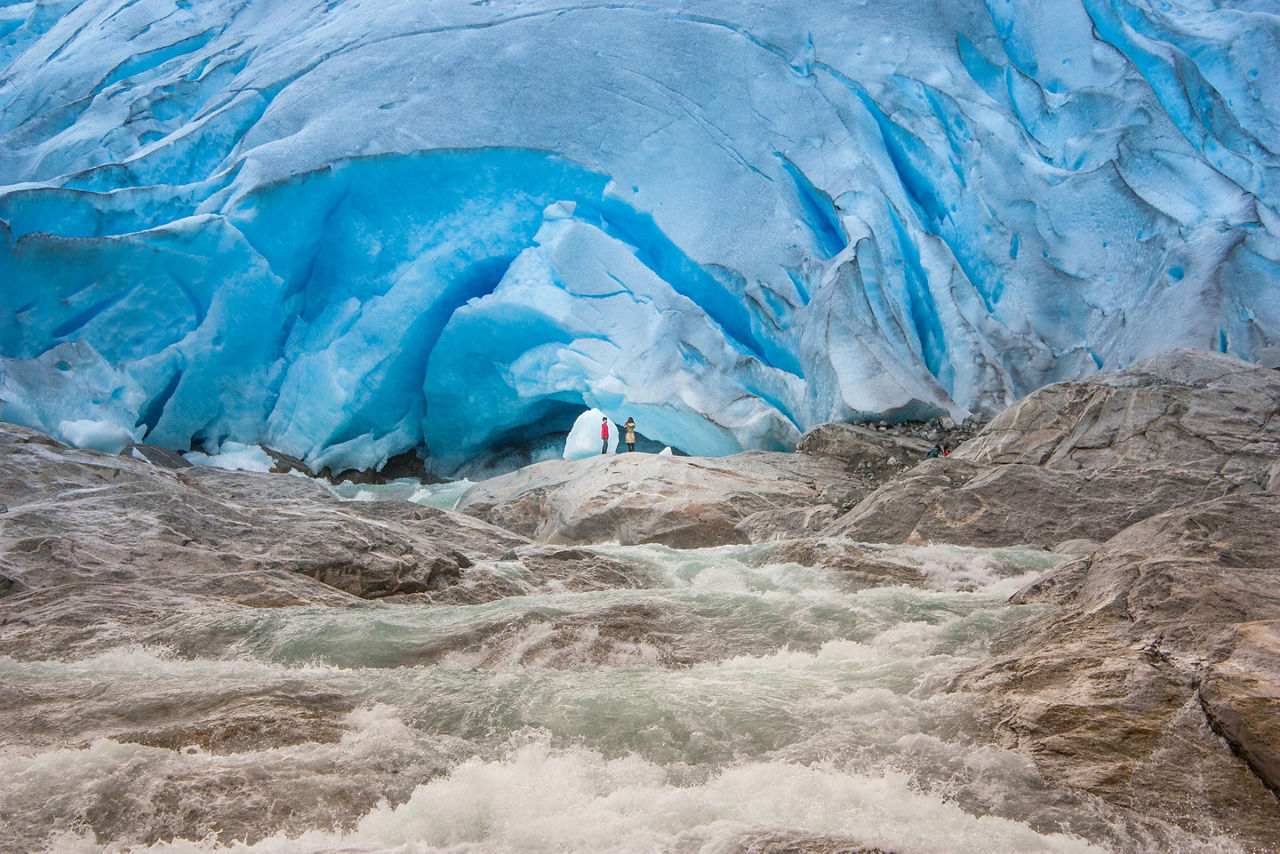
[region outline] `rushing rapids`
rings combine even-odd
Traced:
[[[801,842],[807,850],[848,850],[854,844],[898,851],[1084,851],[1123,832],[1102,805],[1052,793],[1025,757],[1001,748],[975,719],[969,698],[946,690],[952,676],[984,656],[995,636],[1043,608],[1005,604],[1010,592],[1061,560],[1040,550],[884,547],[884,559],[921,569],[928,586],[860,589],[840,572],[769,563],[761,545],[677,552],[660,546],[611,547],[602,553],[635,569],[634,586],[561,593],[500,559],[483,568],[524,589],[526,594],[468,606],[242,609],[189,607],[181,638],[166,646],[116,648],[83,660],[0,660],[0,713],[10,741],[0,760],[0,784],[9,817],[0,846],[6,849],[315,851],[768,850],[768,840]]]

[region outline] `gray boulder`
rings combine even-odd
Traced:
[[[789,514],[798,507],[822,506],[834,509],[849,506],[867,490],[849,477],[841,464],[831,459],[797,454],[751,452],[715,459],[625,453],[573,461],[547,461],[475,485],[459,499],[457,510],[538,541],[561,544],[584,544],[615,541],[625,544],[662,543],[679,549],[749,542],[754,537],[769,538],[778,532],[767,520],[768,514]]]
[[[827,538],[814,537],[780,542],[760,554],[757,560],[761,563],[793,563],[809,567],[819,567],[838,571],[851,587],[911,586],[926,587],[927,577],[920,567],[890,555],[875,547],[841,538]]]
[[[930,443],[917,438],[879,431],[864,426],[842,423],[827,423],[814,428],[804,434],[797,446],[797,451],[804,454],[828,457],[838,460],[852,469],[865,471],[882,480],[897,474],[904,468],[923,460],[932,447]]]
[[[509,597],[543,593],[585,592],[646,587],[654,583],[651,571],[646,567],[584,548],[531,544],[517,547],[498,560],[469,568],[456,583],[413,598],[427,604],[479,604]]]
[[[1226,497],[1157,515],[1122,531],[1091,556],[1072,561],[1015,597],[1014,602],[1052,607],[1054,611],[1011,636],[996,658],[963,678],[957,687],[987,695],[987,715],[1012,744],[1028,751],[1049,778],[1079,787],[1125,807],[1170,820],[1200,835],[1227,832],[1250,847],[1275,851],[1280,842],[1280,656],[1280,507],[1271,494]]]
[[[121,452],[121,456],[130,456],[144,461],[156,466],[175,469],[192,468],[192,463],[185,459],[182,454],[176,451],[151,445],[139,445],[135,444],[127,447]]]
[[[756,543],[783,540],[806,535],[818,535],[835,521],[848,506],[822,503],[786,508],[773,508],[756,512],[746,517],[735,526],[746,542]],[[850,496],[857,496],[868,493],[871,489],[857,484],[850,487]]]

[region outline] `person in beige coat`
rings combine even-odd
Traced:
[[[635,448],[635,423],[633,418],[629,417],[624,424],[624,440],[627,446],[629,452],[634,452]]]

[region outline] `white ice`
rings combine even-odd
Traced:
[[[562,458],[566,460],[582,459],[605,453],[611,454],[616,453],[618,442],[618,427],[597,409],[590,409],[580,415],[575,421],[566,440]],[[601,435],[602,419],[608,428],[608,441],[602,441]]]

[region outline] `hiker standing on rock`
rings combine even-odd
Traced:
[[[601,454],[607,454],[609,434],[609,428],[607,416],[602,418],[601,430],[602,446]]]
[[[629,417],[624,425],[625,431],[624,439],[629,452],[635,452],[635,423],[633,418]]]

